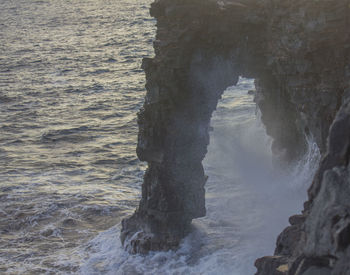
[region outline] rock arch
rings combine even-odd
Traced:
[[[257,78],[261,89],[275,89],[272,75],[266,65],[265,51],[264,24],[260,20],[252,19],[251,11],[245,6],[231,6],[227,9],[222,9],[213,2],[202,3],[180,2],[160,1],[153,4],[151,11],[158,21],[157,39],[154,43],[156,57],[152,59],[143,59],[143,66],[147,80],[147,93],[144,105],[138,116],[139,134],[137,152],[140,159],[149,163],[142,189],[142,197],[139,208],[133,216],[123,222],[122,241],[129,237],[128,249],[133,252],[143,252],[176,247],[188,229],[192,219],[205,216],[204,187],[206,179],[202,165],[209,139],[209,125],[211,116],[223,91],[228,87],[236,84],[240,75]],[[287,101],[280,99],[277,106],[288,105]],[[273,108],[270,112],[279,112]],[[260,105],[264,105],[261,98]]]
[[[144,105],[138,115],[139,131],[137,153],[140,160],[149,162],[142,187],[142,198],[138,208],[131,217],[123,220],[121,238],[127,250],[133,253],[144,253],[151,250],[165,250],[176,247],[186,234],[193,219],[205,215],[204,187],[206,179],[202,165],[209,139],[209,124],[211,116],[223,91],[229,86],[236,84],[239,76],[256,79],[257,100],[267,132],[274,139],[273,148],[275,152],[283,152],[285,159],[293,160],[305,150],[305,133],[314,137],[322,152],[326,153],[326,142],[329,128],[341,104],[344,92],[349,83],[349,46],[348,20],[350,6],[347,0],[303,0],[293,1],[257,0],[234,1],[198,0],[157,0],[151,6],[151,15],[157,19],[157,36],[154,42],[155,58],[144,58],[142,66],[146,73],[147,91]],[[305,212],[306,216],[319,189],[315,182]],[[298,224],[298,233],[305,217]],[[284,237],[288,238],[288,231]]]

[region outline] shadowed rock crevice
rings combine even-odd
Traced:
[[[295,1],[253,0],[240,1],[192,0],[158,0],[152,5],[151,13],[157,20],[157,35],[154,42],[155,58],[142,60],[147,82],[147,92],[144,105],[138,115],[139,131],[137,153],[140,160],[149,162],[142,187],[142,199],[134,215],[123,221],[121,239],[127,250],[133,253],[145,253],[151,250],[164,250],[176,248],[182,238],[188,233],[192,219],[205,216],[204,186],[207,179],[202,164],[209,142],[210,118],[224,90],[229,86],[236,84],[239,76],[255,78],[256,92],[255,100],[260,110],[268,133],[273,139],[273,152],[282,159],[292,161],[301,156],[306,148],[305,136],[313,137],[324,156],[317,174],[309,192],[309,199],[302,214],[290,218],[291,226],[285,229],[278,238],[275,256],[260,259],[255,263],[261,274],[322,274],[331,270],[335,274],[344,267],[348,256],[349,206],[345,201],[348,195],[347,186],[350,145],[348,132],[350,116],[347,97],[349,86],[350,68],[349,46],[349,0],[299,0]]]

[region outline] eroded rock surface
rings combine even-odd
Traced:
[[[158,0],[152,4],[151,13],[157,20],[157,36],[154,42],[155,58],[143,60],[147,83],[147,93],[144,105],[138,116],[139,132],[137,153],[141,161],[148,161],[148,168],[145,174],[140,205],[133,216],[123,221],[121,238],[127,250],[133,253],[145,253],[151,250],[164,250],[176,248],[182,238],[188,233],[192,219],[205,215],[204,186],[207,178],[201,163],[207,151],[210,118],[223,91],[229,86],[236,84],[239,76],[254,78],[256,87],[255,100],[262,113],[262,119],[269,135],[273,137],[273,151],[284,159],[294,161],[306,150],[306,137],[312,137],[317,143],[323,155],[319,169],[309,190],[309,199],[302,214],[290,218],[291,225],[283,231],[277,240],[275,254],[256,260],[258,274],[350,274],[350,200],[349,178],[350,128],[349,86],[350,82],[350,0],[296,0],[292,1],[260,0],[223,1],[211,0]]]

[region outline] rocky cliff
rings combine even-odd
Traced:
[[[141,161],[148,161],[148,168],[145,174],[140,204],[134,215],[123,221],[121,239],[126,249],[133,253],[144,253],[150,250],[166,250],[176,247],[189,230],[192,219],[205,215],[204,186],[206,179],[202,165],[209,142],[209,125],[211,116],[223,91],[229,86],[236,84],[239,76],[254,78],[257,92],[255,98],[268,134],[274,139],[273,151],[283,159],[293,161],[302,155],[306,148],[306,138],[311,137],[316,141],[323,154],[319,169],[309,190],[309,199],[302,214],[290,218],[291,225],[283,231],[277,240],[275,255],[259,259],[255,262],[259,275],[288,274],[350,274],[350,184],[349,180],[350,134],[350,30],[349,26],[350,0],[222,0],[157,0],[151,6],[151,15],[157,19],[157,36],[154,42],[155,58],[143,60],[143,68],[146,72],[147,92],[144,105],[138,115],[139,133],[137,153]]]

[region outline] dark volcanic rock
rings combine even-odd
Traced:
[[[133,253],[176,248],[182,238],[188,233],[192,219],[205,215],[204,186],[207,178],[201,163],[206,153],[209,142],[210,118],[222,93],[228,86],[236,84],[239,76],[255,78],[255,101],[260,109],[267,132],[274,139],[273,151],[282,158],[291,161],[297,159],[307,148],[307,139],[315,139],[324,156],[309,191],[309,199],[302,214],[290,217],[290,225],[278,237],[274,256],[261,258],[256,261],[259,274],[349,274],[350,250],[349,168],[350,148],[350,30],[349,26],[350,0],[300,0],[290,1],[260,0],[223,1],[211,0],[157,0],[152,4],[151,13],[157,20],[157,36],[154,42],[155,58],[142,60],[147,79],[145,103],[138,116],[139,132],[137,153],[140,160],[148,162],[148,168],[145,174],[140,205],[133,216],[123,221],[121,239],[126,249]]]
[[[258,275],[283,275],[287,274],[288,268],[288,260],[286,257],[280,256],[265,256],[267,257],[260,258],[255,261],[255,265],[259,271]]]

